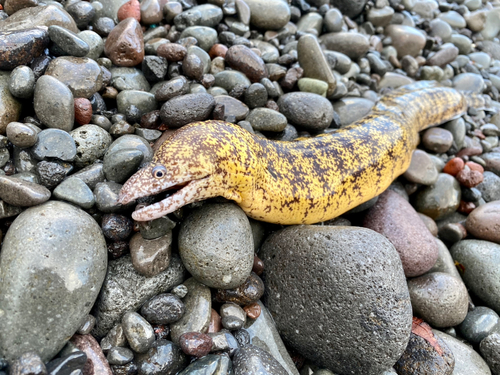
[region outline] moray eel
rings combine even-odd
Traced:
[[[213,197],[220,196],[236,202],[250,218],[277,224],[312,224],[334,218],[382,193],[394,179],[406,171],[411,161],[412,153],[419,141],[419,131],[458,117],[465,113],[469,106],[484,107],[484,100],[480,95],[465,94],[450,88],[438,87],[430,82],[421,81],[395,90],[383,98],[366,117],[333,133],[293,142],[270,141],[252,134],[236,125],[220,121],[195,122],[181,128],[171,135],[160,147],[149,164],[131,177],[123,186],[119,195],[119,202],[123,204],[170,189],[181,188],[177,192],[163,200],[133,212],[132,218],[138,221],[148,221],[170,213],[187,204]]]

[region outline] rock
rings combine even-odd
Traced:
[[[154,276],[164,271],[169,266],[171,258],[171,252],[172,236],[171,231],[168,234],[154,239],[144,239],[140,233],[135,234],[130,241],[130,249],[132,262],[136,271],[142,275],[148,277]]]
[[[129,90],[148,91],[151,89],[150,85],[142,71],[136,68],[130,67],[114,67],[110,70],[112,74],[111,83],[117,90],[122,91]]]
[[[93,193],[89,187],[81,179],[77,178],[68,178],[61,183],[54,189],[53,194],[55,198],[69,202],[77,205],[84,209],[88,209],[94,206],[95,202],[95,198]]]
[[[249,6],[251,15],[250,22],[252,26],[266,30],[278,30],[285,26],[290,19],[291,14],[289,5],[279,0],[261,1],[263,0],[246,0],[245,3]]]
[[[427,273],[441,272],[446,273],[457,278],[457,279],[461,280],[460,275],[455,265],[452,257],[448,249],[444,243],[440,239],[435,239],[438,245],[439,253],[438,258],[436,262],[432,268]]]
[[[438,153],[443,153],[448,151],[452,145],[453,141],[453,136],[451,132],[445,129],[436,127],[425,130],[422,139],[422,143],[425,148],[433,152]]]
[[[73,161],[76,156],[77,150],[74,139],[66,131],[59,129],[52,129],[45,129],[38,133],[38,139],[36,144],[32,147],[31,151],[34,157],[39,160],[43,160],[47,158],[56,158],[63,161]]]
[[[241,305],[248,305],[258,301],[262,297],[264,293],[264,285],[261,279],[256,274],[252,272],[245,282],[245,283],[234,289],[218,289],[215,298],[219,302],[232,302]]]
[[[232,363],[228,355],[222,355],[210,354],[193,362],[187,367],[178,374],[181,375],[192,375],[200,373],[207,374],[232,374]]]
[[[411,161],[410,165],[407,170],[403,175],[407,180],[414,183],[426,185],[433,185],[437,181],[438,177],[438,172],[434,164],[430,155],[423,151],[418,149],[413,152]],[[461,159],[457,158],[459,160],[463,160]]]
[[[336,51],[342,53],[346,55],[350,58],[356,60],[364,56],[367,52],[369,48],[369,40],[363,35],[358,33],[342,32],[332,33],[324,34],[320,37],[320,41],[325,45],[328,50]]]
[[[47,370],[50,375],[62,375],[67,372],[71,372],[83,369],[87,361],[87,356],[83,351],[77,350],[66,355],[54,359],[46,364]]]
[[[354,18],[361,13],[365,6],[368,0],[333,0],[332,5],[340,10],[342,13],[351,18]]]
[[[493,201],[478,207],[469,214],[466,223],[466,228],[468,232],[479,239],[493,242],[500,243],[499,230],[498,226],[500,222],[500,201]]]
[[[22,375],[26,374],[35,375],[47,375],[47,370],[41,358],[34,352],[24,352],[19,358],[12,362],[10,369],[9,374],[16,375]]]
[[[185,314],[178,320],[170,325],[171,331],[171,338],[174,343],[179,343],[180,338],[184,333],[193,332],[206,333],[208,329],[211,317],[211,293],[209,288],[197,282],[194,278],[190,278],[183,283],[188,288],[188,293],[183,301],[185,305]]]
[[[473,310],[468,313],[465,319],[458,328],[460,333],[470,344],[479,345],[482,340],[491,334],[498,332],[500,327],[498,325],[500,319],[497,313],[488,307],[482,306],[476,306]]]
[[[390,22],[392,18],[394,13],[394,9],[389,6],[384,7],[379,9],[377,8],[373,8],[368,11],[367,16],[368,21],[372,23],[376,27],[383,27],[387,26]]]
[[[417,29],[413,27],[409,26],[401,25],[390,25],[384,29],[387,36],[391,37],[392,41],[392,46],[397,50],[399,58],[409,55],[414,57],[418,56],[419,52],[424,48],[426,39],[424,35]]]
[[[144,139],[138,136],[134,135],[123,135],[114,141],[109,147],[104,156],[114,153],[121,150],[128,149],[135,149],[139,150],[143,153],[144,157],[143,162],[147,162],[151,161],[153,155],[153,151],[151,147],[148,142]]]
[[[189,83],[187,79],[183,76],[179,76],[172,79],[161,84],[158,88],[155,94],[155,99],[158,101],[167,101],[177,96],[184,95],[189,93]]]
[[[158,56],[164,57],[170,62],[182,61],[185,57],[187,53],[187,48],[182,45],[174,43],[166,43],[158,47],[157,52]]]
[[[190,26],[205,26],[215,28],[223,18],[223,12],[220,7],[210,4],[205,4],[201,5],[195,6],[181,13],[174,18],[174,22],[177,29],[181,31]]]
[[[268,352],[258,347],[251,345],[247,345],[237,351],[233,358],[234,372],[235,375],[253,374],[270,375],[286,375],[288,374],[278,361],[271,356]]]
[[[380,195],[378,200],[365,217],[363,225],[367,228],[374,230],[389,239],[399,253],[406,277],[413,277],[421,275],[429,270],[435,263],[438,257],[438,247],[434,238],[411,205],[407,201],[394,191],[387,191]]]
[[[62,7],[51,4],[47,4],[49,5],[32,7],[21,9],[0,24],[0,31],[12,31],[36,28],[42,26],[48,27],[52,25],[58,25],[76,33],[79,31],[74,20]]]
[[[132,174],[136,172],[144,157],[143,153],[139,150],[135,149],[122,149],[111,153],[107,153],[103,161],[103,169],[107,180],[119,183],[124,183]]]
[[[104,50],[104,43],[102,39],[96,32],[89,30],[85,30],[77,34],[77,36],[89,45],[89,52],[85,57],[95,60],[99,58]],[[85,4],[85,2],[82,3]],[[81,3],[76,3],[79,4]]]
[[[60,49],[62,53],[77,57],[82,57],[88,54],[90,50],[90,48],[88,44],[77,36],[77,34],[60,26],[51,25],[48,30],[51,41],[55,44],[54,47]]]
[[[10,227],[5,237],[0,258],[0,269],[3,281],[0,291],[0,300],[4,314],[0,324],[0,355],[10,360],[29,350],[36,350],[45,362],[53,357],[79,327],[83,318],[87,315],[93,305],[106,274],[107,256],[106,243],[98,225],[92,217],[76,207],[62,202],[51,201],[42,205],[28,209],[18,216]],[[33,293],[41,298],[37,302],[39,308],[32,309]],[[34,323],[26,327],[26,322]],[[31,272],[36,268],[37,273]]]
[[[97,324],[92,333],[98,337],[103,337],[115,324],[119,322],[124,313],[128,311],[135,311],[149,299],[157,294],[165,292],[183,281],[185,271],[180,259],[176,256],[172,257],[169,268],[157,275],[149,278],[141,275],[135,271],[131,261],[130,256],[125,256],[109,262],[108,272],[96,305],[96,314]]]
[[[139,91],[133,90],[126,90],[119,93],[116,98],[117,104],[118,112],[124,114],[129,113],[130,110],[135,107],[136,112],[135,118],[140,119],[142,115],[148,113],[157,109],[157,103],[154,95],[148,92]]]
[[[9,15],[11,15],[18,11],[24,8],[37,6],[38,4],[38,0],[5,0],[4,5],[3,3],[4,11]]]
[[[208,52],[213,45],[217,42],[217,34],[216,30],[210,27],[200,26],[194,26],[186,28],[181,34],[180,38],[194,37],[198,42],[198,46],[204,50]]]
[[[500,260],[500,245],[495,244],[487,241],[475,240],[462,240],[452,246],[450,250],[453,259],[458,263],[457,267],[461,272],[461,276],[466,286],[470,290],[480,298],[490,307],[497,311],[500,311],[500,280],[499,276],[500,270],[499,264]]]
[[[155,335],[152,327],[144,318],[137,313],[129,311],[123,315],[121,322],[123,330],[131,349],[138,353],[146,353],[153,344],[155,340]]]
[[[268,76],[265,64],[261,57],[260,57],[248,47],[241,45],[235,45],[229,48],[225,56],[225,61],[230,67],[243,73],[253,82],[259,82],[263,78],[267,78]]]
[[[89,98],[103,87],[103,77],[102,72],[98,64],[92,59],[85,57],[62,56],[52,60],[49,64],[45,73],[45,74],[53,77],[67,86],[71,91],[75,98]]]
[[[347,372],[354,360],[357,371],[366,374],[377,374],[393,365],[403,352],[409,339],[411,324],[411,309],[403,272],[398,255],[391,243],[382,236],[368,229],[351,227],[309,226],[293,226],[275,233],[265,241],[259,254],[266,266],[265,275],[268,307],[285,342],[306,357],[321,366],[340,372]],[[370,339],[374,331],[385,332],[383,336],[379,335],[376,344]],[[321,274],[322,284],[312,282],[312,276]],[[295,303],[305,299],[309,301],[306,305]],[[370,318],[370,314],[376,314],[376,323]],[[366,251],[365,243],[370,243],[370,252]],[[335,305],[323,301],[335,300]],[[372,286],[373,282],[378,286],[375,290]],[[358,291],[354,296],[351,290]],[[315,309],[309,308],[314,303]]]
[[[434,327],[449,327],[458,325],[464,320],[467,314],[468,306],[468,293],[463,282],[455,277],[445,273],[436,272],[431,273],[409,280],[408,285],[414,315],[419,316]]]
[[[101,348],[98,343],[92,335],[86,334],[88,335],[75,335],[72,337],[70,342],[77,348],[85,354],[87,358],[85,365],[81,371],[85,374],[113,375],[109,365],[103,353]]]
[[[491,371],[480,355],[467,345],[453,337],[437,330],[433,330],[433,332],[438,338],[442,339],[451,350],[455,359],[455,366],[453,371],[453,375],[467,375],[471,374],[478,375],[490,375]]]
[[[115,65],[128,67],[129,66],[135,66],[141,63],[144,58],[144,42],[142,30],[140,24],[133,18],[127,18],[114,27],[109,34],[105,42],[104,51],[107,57],[109,57]]]
[[[464,90],[471,91],[477,93],[481,93],[484,86],[484,82],[481,75],[473,73],[462,73],[455,76],[452,81],[454,88],[458,90]]]
[[[157,324],[169,324],[177,321],[185,314],[185,305],[178,296],[167,293],[163,293],[152,298],[142,306],[140,312],[150,323]]]
[[[291,124],[298,126],[312,132],[319,132],[329,127],[334,117],[334,111],[330,101],[317,94],[301,92],[294,92],[281,95],[277,103],[281,113],[283,113]]]
[[[33,146],[37,142],[38,138],[38,131],[35,127],[30,124],[25,124],[17,122],[12,122],[7,125],[6,133],[8,140],[17,147],[21,148],[25,148]]]
[[[189,94],[175,97],[166,102],[161,108],[160,113],[163,122],[168,126],[177,128],[192,122],[201,121],[208,119],[215,105],[215,100],[211,95],[204,93],[199,93],[195,94]]]
[[[456,211],[460,202],[461,194],[460,186],[457,180],[448,174],[440,173],[438,179],[434,185],[425,188],[417,194],[415,205],[415,209],[419,212],[424,214],[436,220],[442,219]]]
[[[8,124],[12,122],[18,121],[19,117],[21,113],[21,103],[17,99],[13,97],[9,89],[9,75],[6,73],[0,73],[0,136],[5,134],[6,130]]]
[[[228,92],[230,92],[234,88],[239,85],[244,87],[248,87],[252,84],[250,81],[242,72],[225,70],[215,74],[215,86],[219,86],[223,88]]]
[[[198,281],[213,288],[231,289],[243,284],[250,274],[253,264],[254,252],[252,232],[248,219],[242,210],[234,204],[205,205],[187,218],[182,224],[179,234],[179,252],[186,268]]]
[[[20,207],[28,207],[38,205],[44,203],[49,199],[51,194],[49,190],[39,184],[8,176],[0,176],[0,188],[1,186],[0,198],[6,203]]]
[[[500,359],[499,355],[500,341],[500,334],[495,332],[495,333],[491,334],[481,341],[480,346],[479,344],[480,351],[483,357],[493,373],[494,374],[499,373],[500,369]]]
[[[127,348],[119,347],[114,347],[109,350],[107,357],[108,362],[112,365],[122,365],[126,364],[130,362],[134,359],[134,355],[133,351]]]
[[[136,357],[135,362],[137,363],[138,373],[142,375],[149,374],[176,374],[187,365],[188,359],[182,351],[180,347],[168,340],[161,339],[155,341],[150,349],[145,354],[141,354]]]
[[[20,65],[27,65],[35,58],[41,55],[44,49],[48,47],[49,39],[47,31],[37,28],[32,29],[5,31],[0,31],[0,69],[5,70],[11,70]]]
[[[89,124],[92,118],[92,106],[91,102],[87,99],[83,98],[78,98],[74,100],[75,116],[75,120],[77,124],[82,125]]]
[[[70,135],[74,140],[76,147],[75,165],[80,168],[84,167],[93,163],[97,160],[102,158],[104,154],[112,142],[112,138],[107,131],[96,125],[89,124],[79,127],[71,132]]]
[[[206,356],[211,350],[212,346],[212,338],[208,335],[203,333],[195,332],[188,332],[181,335],[179,339],[180,345],[184,353],[188,355],[198,357],[198,358]]]
[[[11,72],[9,86],[9,90],[14,97],[19,98],[29,98],[33,95],[35,84],[35,77],[32,69],[27,66],[19,65]]]
[[[248,106],[243,103],[239,100],[227,95],[218,95],[214,97],[216,105],[220,104],[224,106],[224,116],[233,116],[237,121],[244,120],[247,116],[249,112]],[[260,85],[259,83],[255,83],[248,88],[245,94],[246,96],[250,88],[254,85]],[[267,100],[267,90],[265,96]],[[259,93],[263,93],[260,90]],[[261,85],[264,90],[263,86]]]
[[[483,182],[476,186],[476,187],[481,193],[482,198],[487,202],[495,201],[500,199],[500,177],[493,172],[485,171],[483,175],[484,177]]]
[[[68,132],[72,130],[74,122],[74,98],[72,93],[68,87],[57,79],[48,75],[44,75],[38,79],[35,87],[34,98],[34,106],[35,112],[38,117],[47,127],[52,128],[60,129]]]
[[[362,118],[369,113],[374,105],[374,102],[365,98],[347,97],[348,98],[343,98],[337,101],[333,104],[333,108],[335,112],[339,114],[340,119],[340,123],[342,127],[349,125],[358,120]]]

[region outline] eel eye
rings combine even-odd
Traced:
[[[154,167],[152,171],[152,174],[154,177],[159,179],[164,177],[166,174],[166,169],[163,165],[159,165],[159,166]]]

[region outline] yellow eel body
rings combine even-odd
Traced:
[[[270,141],[256,136],[236,125],[220,121],[196,122],[183,127],[171,135],[156,152],[151,163],[131,177],[120,190],[119,202],[125,204],[139,198],[182,186],[180,190],[162,201],[142,208],[132,214],[133,219],[140,221],[152,220],[172,212],[186,204],[220,195],[236,202],[250,218],[280,224],[310,224],[332,219],[382,193],[394,179],[406,171],[411,161],[412,153],[419,141],[419,131],[455,118],[465,113],[469,105],[484,106],[483,97],[464,94],[451,88],[437,87],[431,82],[422,81],[396,90],[383,98],[366,117],[333,133],[295,142]]]

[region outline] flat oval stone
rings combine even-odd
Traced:
[[[440,173],[435,184],[427,187],[418,193],[415,203],[415,210],[428,216],[435,220],[442,219],[456,211],[460,203],[461,193],[460,186],[457,180],[452,176],[444,173]]]
[[[14,206],[25,207],[34,206],[43,203],[49,199],[51,194],[49,190],[43,186],[35,183],[12,177],[0,175],[0,198],[5,202]]]
[[[33,70],[27,66],[19,65],[11,72],[9,85],[9,89],[11,93],[14,97],[21,98],[31,98],[33,94],[35,86],[35,78]]]
[[[125,313],[121,321],[125,336],[127,337],[127,341],[132,349],[133,350],[138,353],[146,353],[155,340],[155,335],[152,326],[141,316],[137,312],[130,312]]]
[[[225,70],[216,74],[215,75],[215,85],[224,88],[229,93],[235,86],[240,85],[247,87],[251,85],[250,80],[242,73],[238,71]]]
[[[291,226],[268,237],[259,254],[265,265],[267,304],[283,339],[286,343],[319,366],[329,368],[341,373],[350,373],[351,364],[355,361],[357,372],[365,374],[378,374],[392,366],[405,350],[410,334],[412,322],[412,312],[404,275],[398,255],[392,244],[383,236],[368,229],[353,227],[315,226]],[[309,275],[322,275],[320,283]],[[375,332],[384,332],[384,335],[377,335],[377,341],[372,340]],[[296,302],[308,300],[304,304]],[[335,300],[334,304],[325,302]]]
[[[8,124],[12,122],[18,121],[19,117],[21,113],[21,103],[17,99],[13,97],[9,89],[10,78],[8,72],[2,73],[0,71],[0,135],[5,134]]]
[[[38,57],[49,44],[49,39],[47,31],[37,28],[32,29],[7,31],[0,31],[0,69],[7,70],[11,70],[20,65],[27,65],[36,57]]]
[[[130,17],[122,21],[112,29],[107,38],[104,49],[106,56],[110,58],[115,65],[120,66],[135,66],[141,63],[144,58],[144,44],[143,33],[140,24],[135,19]]]
[[[163,293],[165,294],[160,294],[147,301],[141,308],[140,312],[149,322],[157,324],[170,324],[180,319],[185,312],[185,306],[179,297],[169,293]]]
[[[26,124],[17,122],[11,122],[7,127],[6,131],[7,137],[11,143],[20,148],[24,148],[33,146],[37,142],[38,136],[38,132],[36,128],[30,124]]]
[[[139,118],[143,115],[157,109],[157,103],[154,95],[148,92],[133,90],[126,90],[119,93],[116,98],[117,104],[118,112],[125,114],[132,106],[136,107],[138,111],[137,115]]]
[[[54,189],[53,194],[55,198],[69,202],[88,210],[90,208],[95,204],[95,198],[93,193],[87,185],[81,179],[77,178],[68,178],[62,182]]]
[[[471,212],[468,217],[466,223],[466,230],[475,237],[480,239],[497,243],[500,243],[500,234],[498,228],[500,221],[500,201],[493,201],[478,207]]]
[[[170,341],[163,339],[155,341],[147,352],[143,354],[137,355],[135,361],[140,374],[176,374],[185,367],[188,361],[188,357],[184,354],[179,346]]]
[[[60,6],[51,4],[43,6],[31,7],[21,9],[9,17],[0,24],[0,31],[9,31],[30,29],[42,26],[48,27],[52,25],[57,25],[65,28],[75,33],[79,32],[75,22],[71,16]]]
[[[174,97],[161,106],[160,115],[163,122],[170,127],[180,127],[189,123],[197,121],[202,121],[208,119],[215,105],[214,97],[205,93],[195,93]]]
[[[462,240],[453,245],[450,250],[452,256],[455,261],[459,263],[458,269],[461,271],[461,276],[466,286],[489,306],[496,311],[500,311],[500,245],[491,242],[479,240]]]
[[[369,48],[369,40],[363,35],[358,33],[342,32],[337,33],[330,33],[322,35],[320,39],[321,42],[324,43],[328,50],[337,51],[346,55],[350,58],[356,60],[364,56],[367,52]]]
[[[219,104],[224,105],[224,112],[226,115],[230,115],[234,116],[237,121],[244,120],[247,116],[249,112],[249,109],[247,105],[243,103],[239,100],[227,95],[219,95],[215,97],[215,101],[216,105]]]
[[[100,36],[96,32],[89,30],[85,30],[77,34],[78,37],[88,44],[89,48],[89,52],[84,56],[86,57],[95,60],[99,58],[104,50],[104,42]]]
[[[121,149],[111,153],[107,153],[103,161],[104,172],[107,180],[119,183],[123,183],[136,171],[143,160],[144,155],[140,150],[134,149]]]
[[[101,89],[103,85],[103,79],[102,72],[98,64],[92,59],[85,57],[62,56],[52,60],[49,64],[45,73],[45,75],[53,76],[58,80],[68,86],[75,98],[88,98]]]
[[[244,212],[236,205],[229,203],[227,204],[205,205],[191,215],[182,223],[178,241],[179,252],[188,271],[200,282],[213,288],[231,289],[243,284],[252,271],[254,254],[253,239],[250,224]],[[217,257],[217,262],[212,261]]]
[[[84,317],[88,314],[96,299],[106,274],[107,260],[107,252],[106,243],[99,226],[92,217],[80,209],[63,202],[51,201],[42,205],[28,209],[16,218],[6,234],[0,258],[0,266],[3,282],[0,288],[0,298],[3,314],[0,324],[1,330],[0,353],[5,358],[11,360],[23,352],[34,350],[39,353],[45,362],[61,350],[67,341],[79,327]],[[33,293],[41,298],[37,302],[38,308],[33,308]],[[26,322],[32,322],[32,325],[26,326]]]
[[[418,149],[413,152],[411,161],[410,165],[407,170],[403,175],[405,178],[411,182],[426,185],[432,185],[437,181],[438,177],[438,172],[429,154],[424,151]]]
[[[354,122],[360,119],[370,112],[375,103],[370,100],[363,98],[357,98],[355,97],[351,98],[347,97],[340,100],[334,103],[333,106],[334,111],[338,113],[340,118],[340,122],[342,127],[349,125]]]
[[[106,153],[105,157],[108,155],[123,149],[138,149],[143,153],[144,157],[143,161],[148,162],[152,160],[153,153],[152,149],[148,142],[141,137],[134,135],[125,135],[120,137],[111,144]]]
[[[217,42],[217,31],[211,27],[199,26],[192,26],[187,28],[181,33],[180,38],[194,37],[198,42],[198,46],[204,50],[208,52],[213,45]]]
[[[287,118],[283,114],[272,109],[262,107],[260,108],[256,108],[250,111],[249,115],[245,119],[250,123],[253,129],[259,131],[263,131],[280,132],[284,130],[287,125]]]
[[[118,91],[130,90],[149,91],[151,87],[149,83],[144,75],[142,71],[136,68],[126,67],[113,67],[110,69],[112,76],[111,83]]]
[[[334,111],[331,102],[318,94],[302,92],[294,92],[281,95],[277,103],[281,113],[283,113],[291,124],[298,126],[308,131],[317,132],[324,130],[331,125],[334,115]]]
[[[473,310],[468,313],[465,319],[458,328],[462,336],[469,342],[475,345],[479,345],[483,339],[491,334],[500,332],[498,324],[500,320],[499,315],[493,310],[484,306],[476,306]]]
[[[402,25],[390,25],[385,28],[385,34],[392,38],[392,46],[397,50],[399,59],[409,54],[415,58],[424,47],[426,39],[424,35],[414,27]]]
[[[259,56],[249,48],[243,45],[234,45],[229,48],[225,56],[225,61],[230,67],[243,73],[253,82],[259,82],[263,78],[267,78],[268,76],[265,64],[261,57]]]
[[[166,235],[153,239],[144,239],[140,233],[135,234],[130,241],[129,244],[132,262],[136,271],[142,275],[148,277],[154,276],[164,271],[169,266],[171,257],[172,233],[170,230]]]
[[[287,3],[280,0],[246,0],[245,3],[249,6],[251,15],[250,22],[252,26],[266,30],[278,30],[285,26],[290,21],[291,12]]]
[[[33,146],[32,151],[34,157],[39,160],[42,160],[46,158],[56,158],[65,161],[74,161],[77,151],[74,139],[65,131],[58,129],[43,129],[38,135],[38,142]]]
[[[78,57],[82,57],[86,55],[90,50],[88,44],[77,36],[77,34],[73,32],[62,27],[55,25],[49,26],[49,35],[52,42],[65,53],[72,56]]]
[[[47,127],[61,129],[68,132],[72,130],[74,123],[74,98],[72,93],[68,87],[57,79],[51,76],[45,75],[38,79],[35,87],[34,98],[34,106],[35,112],[38,117]]]

